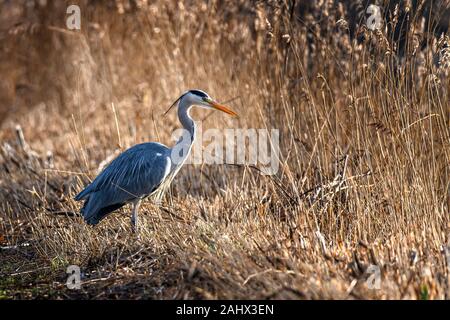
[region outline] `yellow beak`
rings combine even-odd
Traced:
[[[233,116],[237,116],[237,113],[232,110],[228,107],[212,100],[208,100],[207,102],[209,103],[212,108],[213,106],[213,108],[221,111],[231,115]]]

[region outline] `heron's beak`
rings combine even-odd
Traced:
[[[237,113],[230,109],[230,108],[215,101],[214,100],[208,99],[207,101],[211,107],[217,110],[224,112],[233,116],[237,116]]]

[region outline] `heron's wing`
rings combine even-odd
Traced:
[[[122,205],[135,199],[143,197],[152,193],[164,180],[170,172],[171,165],[170,156],[170,149],[162,145],[154,143],[147,143],[132,147],[120,155],[107,166],[86,189],[76,196],[75,200],[87,200],[82,212],[86,220],[96,218],[102,218],[96,216],[106,208],[117,208],[118,205]]]
[[[138,195],[148,193],[148,189],[152,189],[153,185],[158,184],[165,178],[170,154],[170,149],[163,145],[158,143],[143,143],[128,149],[117,157],[108,165],[103,170],[88,186],[75,197],[77,201],[85,199],[91,193],[110,188],[117,189],[123,189],[133,195]]]

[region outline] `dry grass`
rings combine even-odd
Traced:
[[[6,114],[1,131],[0,186],[0,297],[213,299],[218,298],[246,298],[317,299],[324,298],[449,299],[450,118],[449,41],[441,32],[448,32],[448,4],[443,0],[439,9],[420,3],[418,8],[384,4],[388,28],[372,32],[363,26],[364,2],[310,1],[285,2],[185,1],[155,4],[151,1],[82,1],[82,32],[74,33],[64,30],[64,1],[48,1],[48,5],[17,13],[19,23],[1,27],[2,55],[8,57],[0,66],[6,81],[0,89],[0,109]],[[160,207],[147,202],[142,206],[142,232],[138,238],[130,231],[129,208],[124,208],[93,229],[71,214],[80,210],[73,197],[95,174],[101,162],[133,144],[154,139],[172,145],[171,131],[179,126],[174,113],[160,118],[166,107],[187,88],[202,88],[221,101],[239,97],[230,104],[240,115],[238,121],[199,111],[193,115],[207,128],[279,128],[281,135],[281,165],[277,176],[263,176],[251,167],[188,165],[181,170]],[[81,291],[65,289],[65,269],[68,264],[79,264],[85,276]],[[380,265],[382,277],[380,290],[369,290],[365,283],[369,264]],[[16,17],[4,9],[0,17]],[[4,111],[13,103],[13,112]]]

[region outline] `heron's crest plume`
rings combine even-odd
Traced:
[[[185,94],[182,95],[171,104],[171,105],[164,114],[164,116],[178,103]]]

